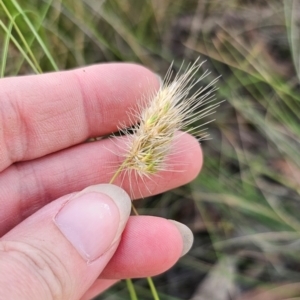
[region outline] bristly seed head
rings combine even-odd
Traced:
[[[171,144],[174,139],[177,132],[181,130],[197,135],[201,141],[208,136],[201,127],[207,123],[191,128],[188,127],[193,123],[209,115],[213,114],[215,109],[220,104],[215,102],[214,94],[216,79],[207,86],[198,88],[195,93],[191,94],[191,90],[205,77],[210,73],[206,71],[199,79],[195,79],[195,75],[203,64],[197,59],[192,65],[188,65],[187,70],[181,74],[177,74],[171,83],[171,78],[172,72],[170,67],[162,85],[158,91],[147,104],[140,108],[140,111],[134,114],[138,119],[140,123],[130,130],[134,132],[129,135],[126,155],[122,170],[135,170],[140,175],[147,175],[154,174],[161,170],[165,169],[165,159],[170,150]],[[121,132],[127,134],[128,129],[120,129]]]

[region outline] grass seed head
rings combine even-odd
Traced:
[[[166,169],[165,162],[165,158],[169,154],[172,143],[176,136],[178,136],[177,132],[181,130],[198,135],[200,141],[208,136],[202,129],[203,124],[192,128],[189,126],[197,121],[213,113],[219,103],[215,103],[214,93],[215,89],[214,85],[217,79],[212,82],[207,86],[198,88],[195,93],[190,93],[202,79],[208,75],[207,70],[199,79],[195,79],[195,76],[202,64],[196,60],[194,64],[188,66],[186,71],[181,74],[177,74],[171,83],[171,78],[172,72],[170,67],[162,85],[156,94],[144,105],[134,115],[138,117],[139,123],[133,128],[133,132],[129,137],[124,165],[124,170],[135,170],[140,176],[154,174],[161,170]],[[120,131],[127,133],[126,129]]]

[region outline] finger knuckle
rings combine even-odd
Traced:
[[[0,242],[0,257],[6,261],[10,266],[10,271],[13,276],[17,276],[17,279],[23,281],[20,286],[25,288],[29,283],[31,286],[31,291],[36,297],[30,299],[33,299],[59,299],[70,299],[71,290],[69,285],[72,281],[62,260],[49,250],[24,242],[9,242]]]

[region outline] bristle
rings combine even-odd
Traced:
[[[217,78],[206,87],[200,87],[194,94],[190,95],[192,90],[202,79],[208,75],[206,71],[199,79],[195,80],[194,76],[202,65],[198,60],[193,64],[188,66],[187,70],[182,74],[176,75],[174,82],[170,80],[172,73],[170,68],[161,87],[157,93],[142,110],[133,114],[138,117],[139,123],[133,129],[133,133],[129,136],[126,155],[122,170],[134,170],[141,175],[145,175],[154,174],[165,168],[165,159],[170,150],[171,144],[175,137],[178,130],[184,130],[187,132],[200,135],[199,139],[207,138],[207,134],[200,128],[209,122],[189,129],[191,124],[209,115],[213,114],[215,109],[220,103],[215,103],[215,99],[213,94],[216,89],[213,85],[217,82]],[[121,129],[122,133],[127,133],[127,129]],[[203,105],[209,105],[202,109]]]

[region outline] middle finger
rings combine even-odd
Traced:
[[[85,188],[90,185],[109,182],[121,162],[122,150],[124,143],[124,136],[113,140],[107,139],[96,142],[79,145],[32,161],[17,163],[8,168],[0,174],[0,203],[1,207],[0,214],[0,236],[42,207],[53,200],[62,196]],[[132,197],[144,197],[166,191],[191,181],[198,173],[201,167],[202,161],[201,151],[197,140],[187,134],[183,134],[173,146],[172,153],[166,161],[170,165],[169,169],[149,178],[137,178],[133,175],[119,176],[114,183],[124,188]]]

